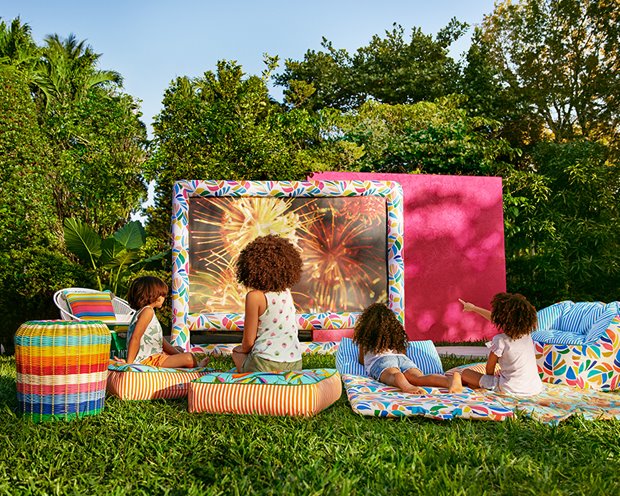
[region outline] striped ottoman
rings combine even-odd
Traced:
[[[209,373],[189,384],[188,399],[188,411],[193,412],[248,414],[286,416],[312,416],[327,408],[340,398],[342,390],[340,375],[335,369],[312,369],[308,370],[275,373],[256,372],[239,374],[227,373]]]
[[[122,364],[111,361],[108,367],[107,392],[123,400],[142,400],[182,398],[187,395],[188,383],[213,370],[204,368],[183,369],[155,367],[141,364]]]
[[[97,414],[103,410],[110,348],[110,333],[106,325],[101,322],[91,321],[80,322],[72,321],[50,320],[52,321],[30,321],[21,325],[15,336],[15,350],[17,374],[17,397],[20,411],[29,416],[36,422],[57,419],[69,420],[78,417]]]

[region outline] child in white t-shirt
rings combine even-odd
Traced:
[[[538,373],[536,361],[534,344],[530,334],[537,324],[537,314],[535,309],[525,297],[519,294],[505,293],[498,293],[492,299],[490,311],[459,299],[464,312],[474,312],[491,321],[501,333],[493,337],[490,346],[490,351],[486,366],[486,375],[467,368],[462,373],[462,382],[467,386],[484,388],[499,392],[522,396],[530,396],[538,394],[542,391],[542,382]],[[501,370],[499,375],[495,375],[495,367],[498,363]]]

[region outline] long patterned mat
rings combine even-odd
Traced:
[[[467,388],[460,394],[449,394],[445,389],[423,388],[427,394],[421,395],[412,395],[363,376],[343,374],[342,377],[351,407],[357,413],[367,416],[390,417],[401,417],[417,415],[443,420],[447,420],[459,417],[469,419],[501,421],[514,415],[513,410],[497,402],[491,401],[483,395]]]
[[[519,398],[501,395],[486,391],[483,394],[492,400],[500,403],[506,407],[524,414],[542,423],[554,425],[572,416],[579,415],[586,420],[603,420],[620,419],[620,394],[596,391],[591,389],[579,389],[567,385],[543,383],[543,393],[533,397],[525,398]]]
[[[514,416],[515,412],[520,412],[533,419],[546,424],[556,424],[574,415],[582,415],[585,420],[599,420],[620,419],[620,394],[577,389],[564,385],[544,384],[545,388],[542,394],[528,398],[519,398],[501,395],[488,391],[465,388],[463,392],[458,394],[448,394],[446,390],[431,388],[422,388],[428,393],[423,395],[411,395],[366,377],[344,374],[343,380],[352,409],[357,413],[367,416],[396,417],[419,415],[431,418],[444,420],[458,418],[501,421]]]

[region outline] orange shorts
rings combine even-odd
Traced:
[[[163,352],[161,353],[155,354],[148,357],[140,362],[142,364],[151,366],[156,367],[162,367],[164,362],[170,355]]]

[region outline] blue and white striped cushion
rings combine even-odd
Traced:
[[[616,315],[620,315],[620,301],[613,301],[615,302],[611,302],[606,305],[606,311],[611,311],[615,312]]]
[[[600,302],[578,302],[563,312],[558,329],[573,332],[586,335],[595,321],[602,315],[605,310],[605,304]]]
[[[533,340],[546,344],[555,344],[574,345],[589,344],[598,340],[604,333],[615,315],[620,315],[620,302],[615,301],[607,304],[599,302],[583,302],[575,303],[571,301],[564,301],[538,311],[538,327],[532,334]]]
[[[423,373],[428,374],[434,373],[443,374],[443,367],[440,358],[432,341],[428,340],[424,341],[410,341],[406,353],[409,358],[417,365]],[[364,376],[366,375],[363,365],[359,364],[359,352],[357,344],[353,342],[351,338],[342,338],[336,354],[336,368],[342,374],[346,374]]]
[[[560,320],[563,313],[574,304],[572,301],[563,301],[542,309],[537,312],[537,319],[538,321],[537,330],[542,331],[542,330],[559,329]]]
[[[583,345],[586,339],[586,335],[572,332],[555,329],[547,329],[543,330],[538,330],[533,332],[531,336],[534,341],[545,344],[579,345]]]

